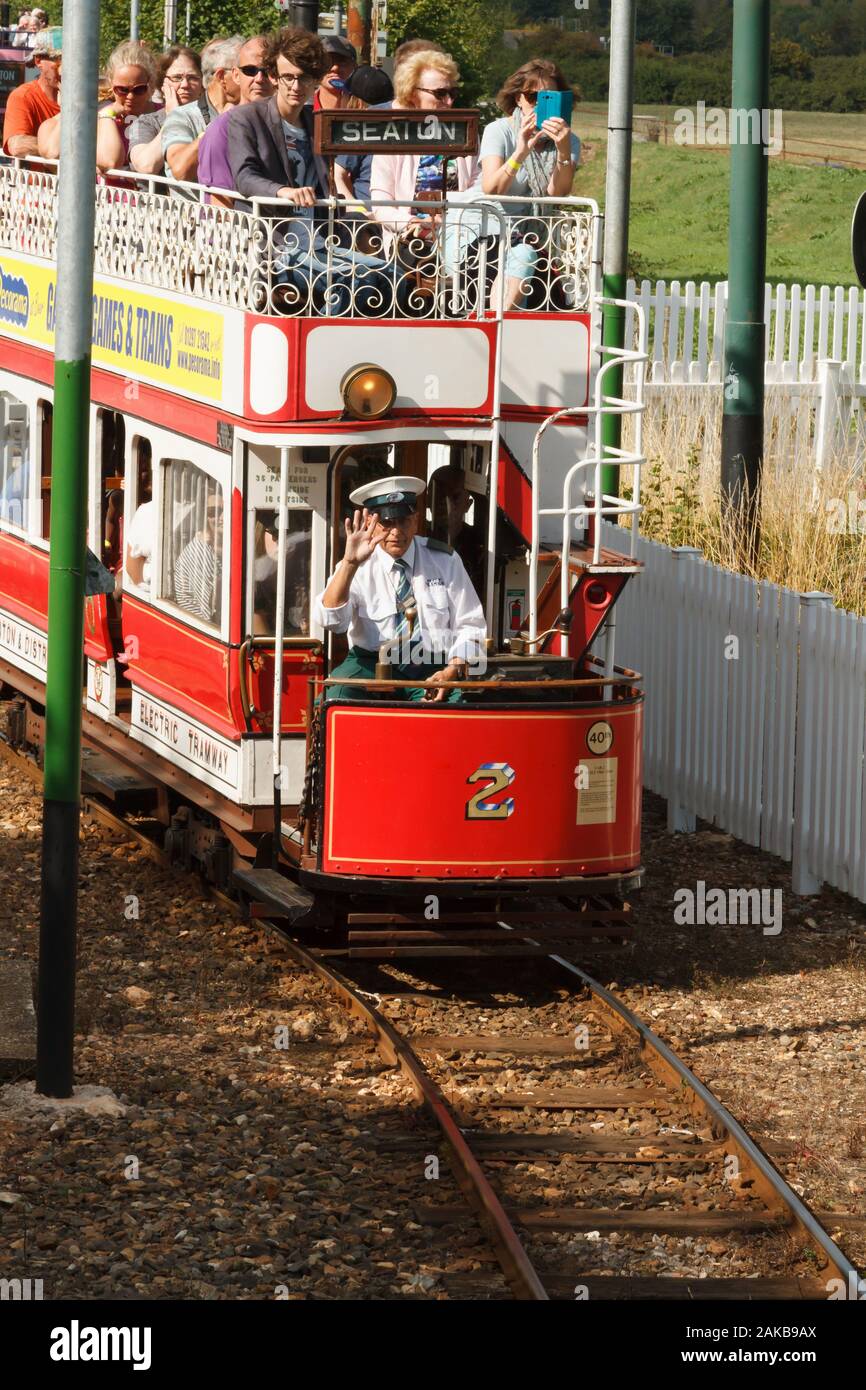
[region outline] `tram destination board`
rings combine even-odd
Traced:
[[[331,156],[346,153],[373,154],[381,152],[394,153],[428,153],[456,157],[475,153],[478,143],[478,112],[474,110],[455,110],[446,108],[438,111],[420,110],[367,110],[318,111],[315,117],[315,149],[318,154]]]

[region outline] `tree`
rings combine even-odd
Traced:
[[[460,68],[462,81],[461,104],[471,105],[478,100],[492,95],[489,74],[489,59],[501,36],[501,13],[494,0],[388,0],[388,47],[391,54],[401,42],[409,39],[430,37],[451,54]]]
[[[248,36],[273,30],[286,21],[274,0],[194,0],[191,9],[190,44],[198,50],[213,37],[238,33]],[[100,25],[101,29],[100,51],[103,63],[114,47],[129,36],[130,0],[102,0]],[[162,48],[164,13],[164,0],[140,0],[140,37],[158,53]],[[180,43],[185,42],[185,0],[177,0],[177,38]]]

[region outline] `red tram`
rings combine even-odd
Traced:
[[[503,312],[494,279],[515,220],[507,200],[475,209],[467,240],[484,254],[438,256],[373,317],[350,297],[331,314],[320,297],[290,313],[273,288],[274,212],[262,203],[230,208],[207,202],[204,190],[114,176],[97,190],[88,544],[120,579],[116,593],[86,599],[84,714],[86,784],[162,818],[171,852],[218,883],[241,882],[248,891],[324,923],[385,895],[422,906],[426,895],[620,897],[639,882],[642,696],[636,675],[614,666],[612,606],[636,566],[625,528],[621,551],[601,547],[601,521],[638,516],[643,357],[606,350],[606,363],[632,362],[632,399],[611,395],[600,348],[601,217],[589,199],[542,200],[533,210],[533,233],[541,249],[525,307]],[[46,669],[57,178],[53,166],[9,162],[0,169],[0,673],[11,697],[10,738],[22,744],[40,744]],[[408,706],[389,699],[387,668],[354,701],[320,700],[344,641],[315,627],[313,601],[337,562],[350,491],[391,472],[429,482],[420,530],[457,544],[484,600],[488,638],[483,670],[469,672],[461,703]],[[627,500],[601,492],[601,408],[635,415],[635,446],[613,458],[633,471]],[[444,467],[466,487],[458,539],[437,500],[436,479]],[[195,583],[184,558],[199,545]],[[466,210],[445,205],[441,215],[459,222]],[[321,211],[335,228],[334,203]]]

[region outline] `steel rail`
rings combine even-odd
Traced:
[[[438,1124],[450,1153],[455,1174],[460,1187],[491,1239],[504,1275],[516,1298],[525,1301],[549,1301],[549,1297],[500,1201],[463,1135],[444,1095],[404,1037],[395,1029],[388,1019],[366,1001],[347,979],[332,967],[309,953],[274,921],[260,918],[258,923],[273,932],[298,963],[318,976],[339,999],[348,1012],[362,1019],[376,1038],[378,1050],[385,1061],[399,1067]]]
[[[617,1031],[636,1034],[640,1042],[641,1052],[650,1068],[664,1083],[677,1085],[692,1094],[694,1108],[703,1111],[715,1130],[725,1130],[727,1138],[741,1165],[752,1177],[765,1199],[781,1201],[805,1239],[819,1247],[847,1288],[853,1275],[853,1287],[857,1287],[858,1271],[839,1248],[808,1206],[792,1188],[770,1159],[725,1106],[653,1030],[646,1025],[620,1000],[581,968],[553,953],[549,958],[579,980],[601,1006]]]

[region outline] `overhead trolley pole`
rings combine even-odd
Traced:
[[[764,295],[767,219],[770,14],[770,0],[734,0],[731,115],[728,303],[725,329],[721,476],[721,505],[756,559],[759,542],[759,508],[763,445],[765,322]]]
[[[636,0],[612,0],[610,49],[608,133],[604,221],[603,294],[606,300],[626,298],[631,172]],[[622,348],[625,344],[626,310],[618,305],[604,304],[602,312],[602,346]],[[617,413],[606,413],[602,415],[601,434],[603,450],[621,447],[622,416]],[[609,463],[601,469],[602,492],[612,496],[619,493],[619,468]],[[620,364],[605,373],[605,395],[622,397],[623,369]],[[609,360],[603,352],[602,361]]]
[[[72,1095],[83,674],[83,626],[95,205],[95,166],[97,93],[93,77],[99,62],[99,2],[92,0],[67,0],[64,11],[64,60],[58,216],[54,404],[47,664],[37,1048],[37,1092],[63,1098]]]

